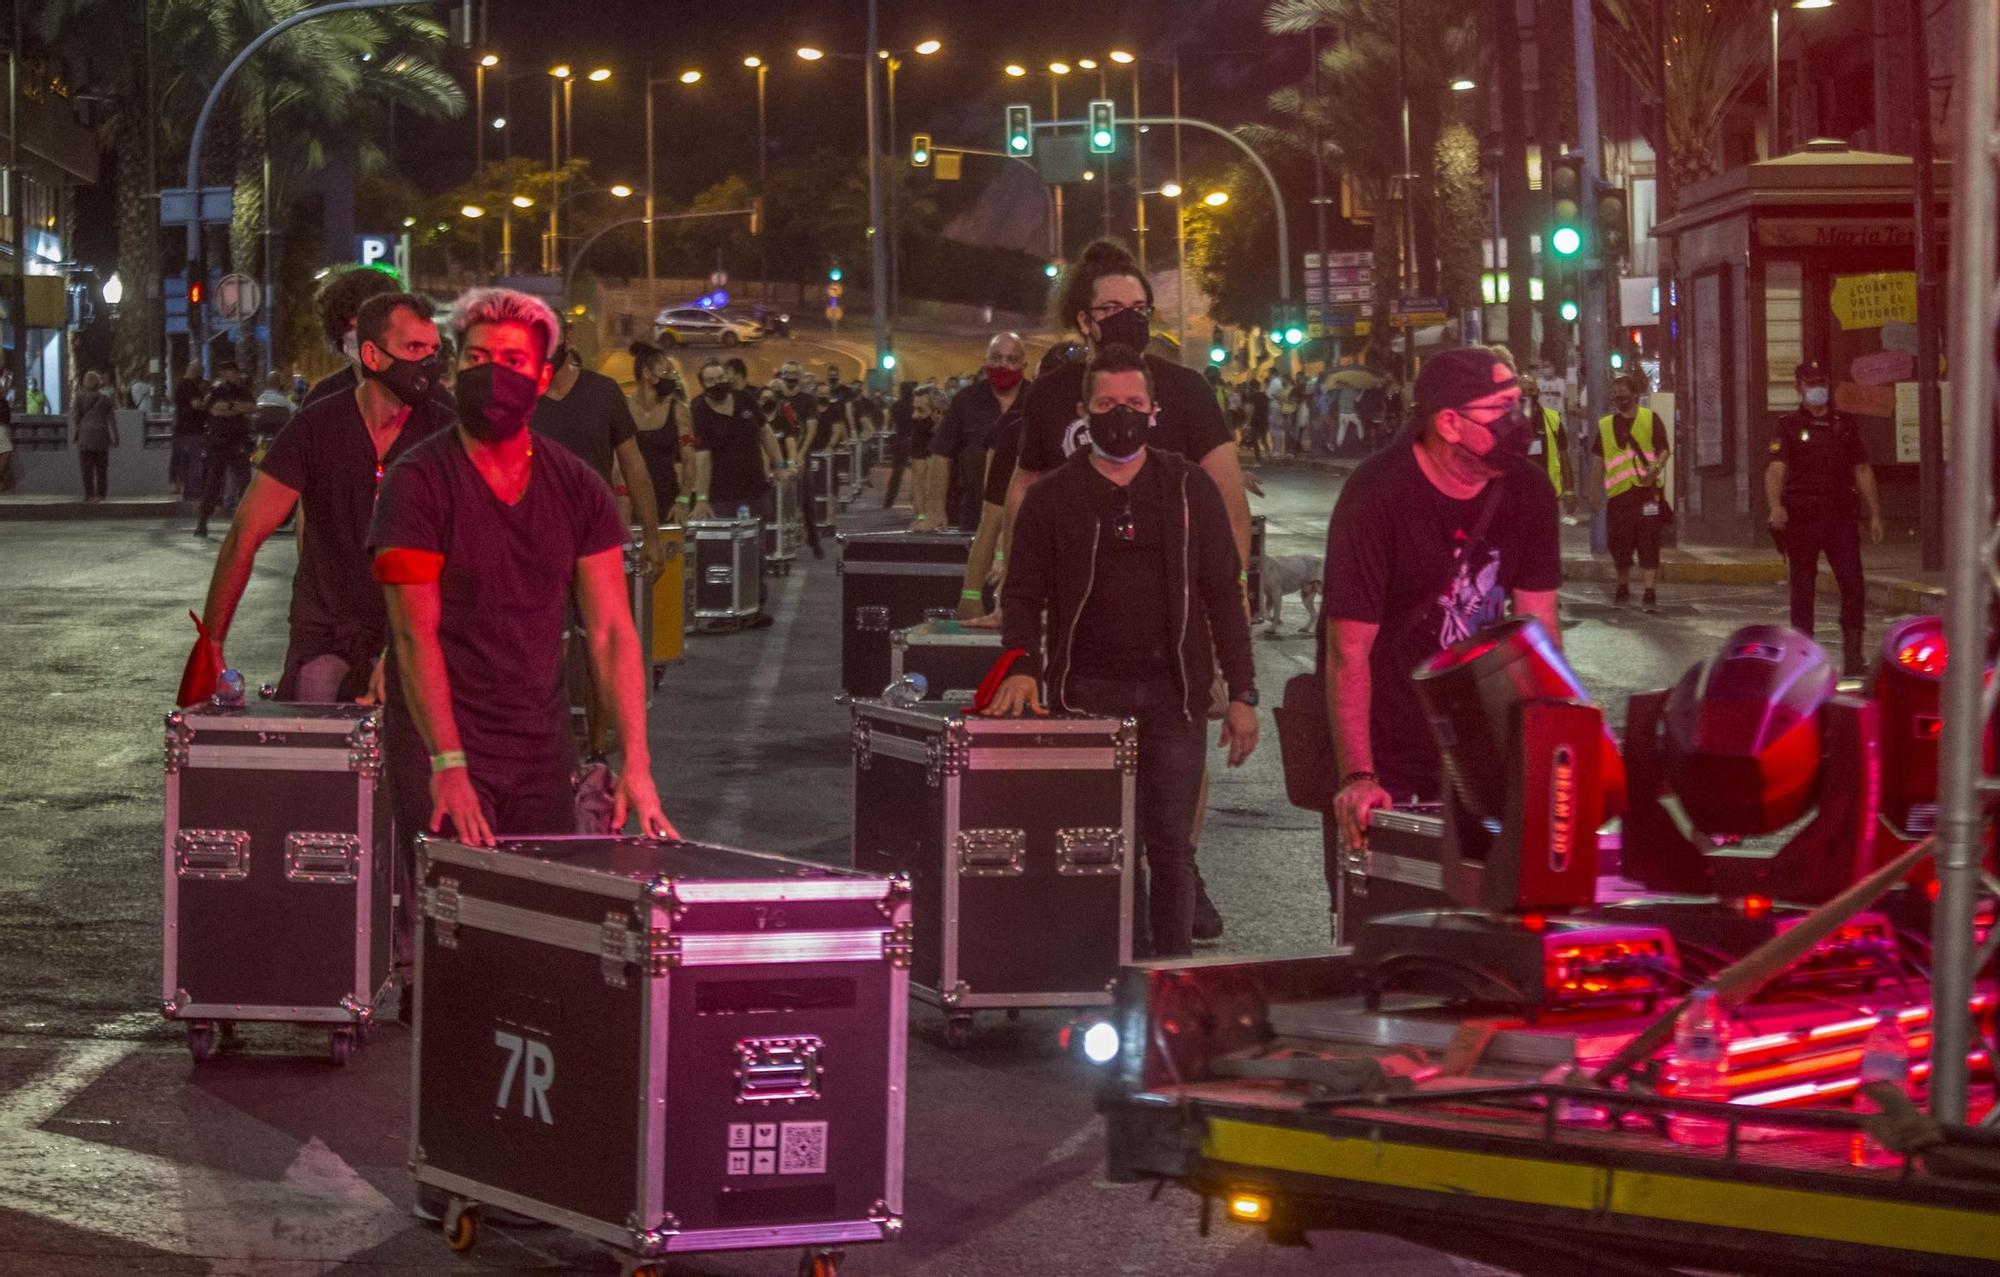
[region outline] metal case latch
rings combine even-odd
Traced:
[[[247,879],[250,871],[250,833],[243,830],[181,829],[175,835],[175,860],[177,877],[188,880],[229,881]]]
[[[1057,829],[1056,835],[1058,874],[1066,876],[1116,875],[1121,872],[1125,839],[1123,830],[1115,827],[1077,827]]]
[[[615,910],[607,912],[600,931],[600,954],[603,979],[607,986],[622,989],[629,986],[627,970],[630,965],[643,962],[647,956],[643,951],[639,935],[628,926],[628,915]]]
[[[353,834],[329,832],[291,832],[285,839],[285,876],[288,881],[330,884],[351,884],[356,881],[360,847],[360,838]]]
[[[959,831],[957,842],[958,865],[961,875],[971,877],[1019,876],[1023,871],[1026,848],[1026,832],[1019,829],[968,829]]]
[[[855,609],[854,618],[855,628],[860,631],[882,631],[888,629],[889,617],[889,608],[882,606],[862,606]]]
[[[443,948],[458,948],[460,892],[457,880],[441,876],[436,886],[422,888],[421,903],[424,915],[432,921],[438,945]]]
[[[706,568],[704,574],[705,582],[710,585],[727,585],[732,583],[734,578],[734,571],[731,565],[713,565]]]
[[[751,1038],[739,1040],[735,1047],[736,1061],[737,1103],[766,1103],[818,1099],[820,1092],[822,1039],[812,1035]]]

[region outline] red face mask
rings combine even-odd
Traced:
[[[985,370],[990,386],[997,391],[1004,392],[1011,389],[1022,380],[1023,373],[1021,369],[1005,365],[988,365]]]

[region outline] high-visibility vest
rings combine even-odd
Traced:
[[[1551,484],[1560,496],[1563,489],[1560,444],[1561,415],[1553,408],[1542,407],[1540,411],[1542,419],[1543,443],[1543,458]]]
[[[1607,497],[1613,497],[1640,486],[1647,463],[1653,455],[1653,429],[1654,415],[1650,409],[1642,407],[1637,410],[1631,432],[1632,447],[1620,449],[1615,442],[1614,415],[1608,414],[1600,418],[1599,424]]]

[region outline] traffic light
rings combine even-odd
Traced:
[[[1013,104],[1005,107],[1006,149],[1008,154],[1017,157],[1027,157],[1033,155],[1032,111],[1028,104]]]
[[[1579,152],[1571,152],[1554,159],[1548,171],[1546,184],[1551,198],[1551,215],[1548,248],[1557,259],[1568,260],[1579,258],[1584,248],[1584,231],[1582,217],[1584,155]]]
[[[1610,352],[1609,359],[1610,366],[1613,371],[1622,371],[1625,365],[1625,357],[1621,351],[1614,350]]]
[[[883,371],[892,371],[897,365],[896,357],[893,352],[885,351],[880,354],[880,366]]]
[[[1054,261],[1045,262],[1044,271],[1045,276],[1051,279],[1056,278],[1060,273],[1061,268],[1059,263]]]
[[[1596,203],[1596,228],[1599,255],[1608,268],[1622,261],[1628,246],[1628,204],[1626,192],[1620,187],[1604,185],[1599,187]]]
[[[1559,305],[1559,314],[1562,320],[1573,323],[1579,318],[1580,308],[1576,300],[1569,298],[1564,298]]]
[[[191,306],[199,306],[205,301],[205,283],[196,275],[190,272],[187,290],[187,300]]]
[[[1089,102],[1089,150],[1096,154],[1111,154],[1115,148],[1115,113],[1113,100],[1097,99]]]
[[[830,266],[827,273],[828,281],[838,283],[843,279],[844,275],[843,269],[837,264]]]
[[[1209,359],[1212,364],[1221,365],[1227,362],[1230,353],[1225,347],[1219,344],[1215,344],[1210,347],[1208,354]]]
[[[1305,338],[1305,333],[1303,328],[1297,324],[1293,324],[1285,329],[1282,335],[1284,343],[1288,346],[1296,347],[1302,344]]]
[[[924,133],[913,134],[911,146],[911,164],[915,167],[928,167],[931,162],[931,136]]]

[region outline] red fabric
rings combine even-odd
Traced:
[[[995,696],[1001,684],[1007,677],[1015,663],[1026,654],[1025,648],[1007,648],[988,670],[977,690],[973,703],[974,712],[983,712]]]
[[[216,643],[198,616],[190,610],[189,615],[199,633],[185,664],[176,702],[177,706],[185,708],[204,702],[212,695],[224,667],[220,645]]]
[[[372,574],[377,583],[398,585],[429,583],[441,579],[444,556],[437,552],[399,548],[380,551],[372,562]]]

